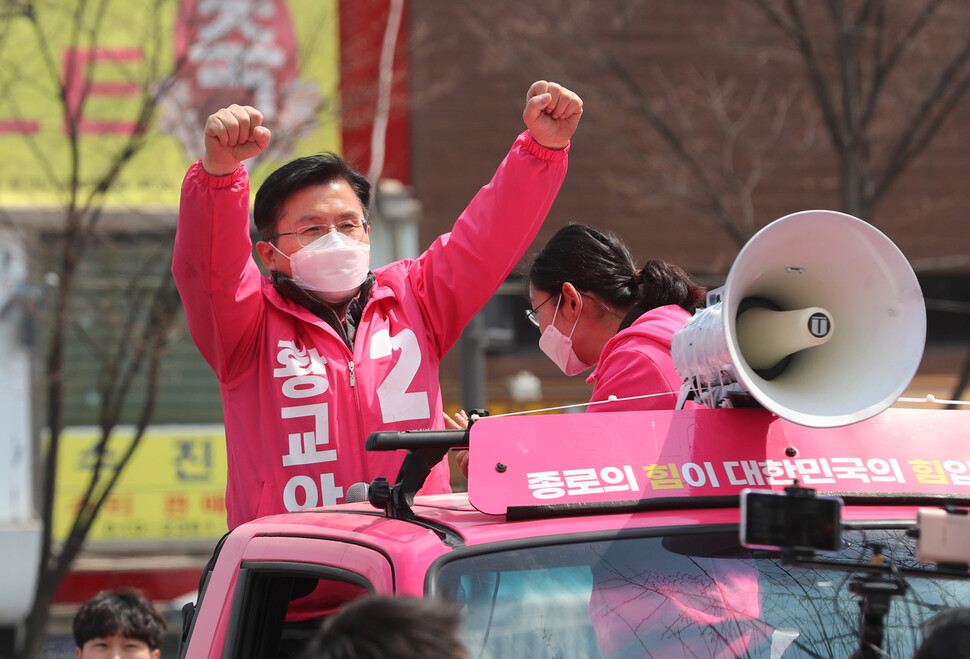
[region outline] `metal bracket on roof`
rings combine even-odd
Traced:
[[[409,520],[415,517],[411,507],[415,493],[421,488],[434,466],[439,463],[451,448],[467,448],[469,444],[469,430],[417,430],[412,431],[382,431],[371,433],[366,440],[365,449],[371,451],[408,450],[397,476],[397,482],[391,487],[385,478],[377,478],[372,482],[368,492],[368,500],[376,508],[384,510],[389,518]]]

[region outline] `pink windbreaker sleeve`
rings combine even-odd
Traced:
[[[252,249],[249,214],[249,177],[242,163],[232,175],[220,177],[209,176],[198,162],[190,167],[183,181],[173,260],[173,274],[185,308],[189,329],[200,351],[222,382],[226,382],[238,376],[238,371],[254,367],[250,360],[233,358],[255,340],[265,301],[260,292],[261,273],[251,257]]]
[[[456,222],[451,232],[440,237],[409,268],[408,275],[433,335],[428,338],[440,359],[457,340],[466,325],[491,297],[523,256],[535,237],[554,201],[566,174],[569,149],[555,150],[540,146],[527,131],[520,135],[489,183],[476,195]]]

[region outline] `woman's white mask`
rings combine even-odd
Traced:
[[[337,231],[331,231],[287,257],[290,261],[292,278],[295,283],[312,292],[329,304],[340,304],[347,301],[358,293],[368,274],[370,258],[369,245],[344,235]]]
[[[572,336],[578,323],[579,316],[582,311],[582,297],[580,297],[580,310],[569,336],[565,336],[555,325],[555,321],[562,298],[561,294],[552,321],[542,333],[539,342],[540,349],[568,376],[576,375],[588,369],[592,366],[581,361],[577,356],[573,348]]]

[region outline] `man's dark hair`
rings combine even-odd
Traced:
[[[160,649],[166,629],[166,622],[147,598],[134,590],[115,591],[102,591],[91,598],[80,607],[73,620],[73,637],[78,648],[82,648],[86,642],[92,639],[117,635],[145,642],[151,650]]]
[[[925,622],[923,627],[924,639],[912,659],[965,659],[970,657],[970,608],[964,607],[954,607],[937,614]]]
[[[468,656],[458,636],[461,618],[455,606],[442,600],[407,597],[401,598],[379,595],[367,595],[352,601],[325,620],[319,633],[300,656],[300,659],[400,659],[464,659]]]
[[[606,303],[621,309],[628,309],[638,304],[646,311],[665,305],[678,305],[692,314],[703,301],[707,291],[698,285],[678,266],[659,260],[650,260],[638,270],[627,246],[614,234],[581,224],[570,224],[560,229],[538,253],[529,271],[529,280],[535,288],[553,294],[559,294],[564,282],[570,282],[581,292],[593,293]]]
[[[332,152],[325,152],[320,154],[298,158],[285,164],[270,174],[257,191],[254,203],[254,221],[261,240],[268,240],[274,233],[279,214],[285,201],[294,193],[308,186],[320,184],[326,185],[340,179],[347,181],[360,201],[364,212],[364,219],[367,219],[371,194],[371,186],[366,177],[351,167],[338,155]]]

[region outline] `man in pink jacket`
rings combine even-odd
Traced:
[[[393,481],[404,455],[364,452],[364,440],[372,431],[442,428],[443,418],[437,367],[464,327],[494,293],[534,239],[565,177],[569,141],[582,114],[582,99],[554,82],[538,81],[529,90],[523,115],[526,127],[488,185],[476,195],[449,233],[439,237],[423,255],[369,272],[369,182],[333,154],[300,158],[271,173],[255,197],[254,218],[261,239],[255,248],[270,277],[263,276],[251,256],[248,176],[242,161],[264,151],[272,137],[255,107],[232,105],[208,117],[205,128],[205,155],[189,169],[183,183],[173,269],[194,341],[219,378],[223,400],[228,454],[227,512],[230,529],[258,516],[339,502],[351,484],[384,476]],[[423,492],[450,491],[447,464],[441,463],[428,478]]]

